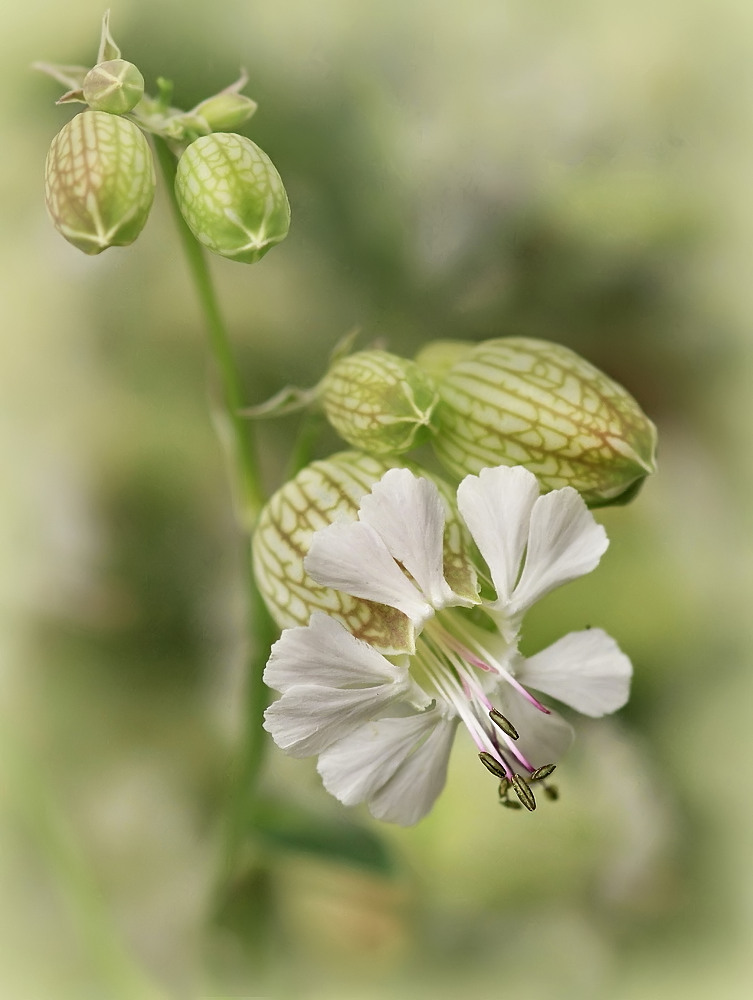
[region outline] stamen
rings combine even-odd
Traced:
[[[531,774],[529,780],[532,781],[541,780],[546,778],[551,775],[556,768],[556,764],[547,764],[535,769]]]
[[[530,811],[536,810],[536,801],[529,784],[519,774],[515,774],[512,778],[504,777],[500,779],[498,792],[500,804],[508,808],[520,810],[523,806]],[[550,801],[555,801],[560,797],[556,786],[543,784],[543,789],[545,794]],[[510,789],[514,789],[520,801],[511,800],[509,795]],[[553,770],[553,765],[545,765],[541,770],[551,767]]]
[[[532,772],[534,768],[524,755],[513,742],[509,742],[508,746],[511,753],[517,760],[528,772]]]
[[[519,739],[519,734],[511,722],[496,709],[492,708],[489,712],[489,716],[492,722],[500,728],[506,735],[515,740]]]
[[[466,661],[477,668],[486,672],[493,671],[504,677],[527,701],[544,714],[551,714],[551,710],[546,707],[537,699],[505,668],[498,662],[474,639],[474,643],[486,659],[483,659],[477,655],[454,635],[442,628],[444,641],[460,655]],[[469,640],[474,638],[469,635]]]
[[[523,806],[530,811],[536,810],[536,803],[534,795],[531,789],[522,776],[516,773],[512,778],[512,784],[515,791]]]
[[[512,776],[512,770],[503,757],[494,735],[484,723],[492,707],[478,681],[464,662],[448,658],[446,650],[438,646],[431,635],[426,633],[421,637],[423,664],[430,668],[430,679],[438,694],[446,701],[453,705],[467,728],[480,753],[485,754],[487,760],[492,760],[497,770],[491,770],[496,776]]]
[[[503,765],[496,760],[491,754],[485,751],[481,751],[478,755],[479,759],[490,772],[501,779],[507,780],[507,773]]]
[[[526,808],[532,811],[536,806],[535,798],[527,782],[543,779],[554,770],[554,765],[545,765],[537,770],[515,743],[519,738],[519,733],[511,721],[493,706],[472,667],[493,671],[508,680],[533,704],[548,714],[549,710],[544,707],[493,659],[486,663],[455,636],[439,624],[435,619],[421,637],[423,666],[438,695],[453,706],[464,723],[477,747],[479,759],[489,771],[497,777],[512,782],[518,797]],[[517,783],[513,782],[514,769],[516,765],[527,773],[527,778],[517,775]],[[468,638],[483,655],[488,655],[470,633]],[[507,799],[504,789],[499,793]]]

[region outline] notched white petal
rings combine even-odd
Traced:
[[[356,638],[340,623],[322,612],[315,612],[309,625],[287,629],[273,646],[263,675],[264,683],[281,693],[298,684],[314,684],[332,688],[363,687],[394,683],[406,686],[408,682],[408,672],[405,664],[395,665],[367,643]]]
[[[531,512],[540,492],[536,477],[522,466],[482,469],[478,476],[468,476],[459,485],[457,496],[459,510],[481,554],[488,566],[500,605],[506,604],[515,586],[528,537]]]
[[[395,685],[383,685],[369,688],[341,689],[326,688],[315,685],[303,684],[290,689],[265,710],[264,728],[271,734],[277,746],[294,756],[304,757],[322,753],[326,749],[349,735],[355,729],[378,713],[400,696],[400,688]]]
[[[433,613],[433,609],[417,588],[401,570],[377,532],[370,525],[360,522],[331,524],[315,533],[304,561],[304,569],[316,582],[356,597],[384,604],[403,612],[419,629]]]
[[[448,758],[456,721],[445,717],[440,710],[435,708],[427,712],[395,718],[383,718],[364,724],[320,755],[318,769],[327,790],[347,806],[366,801],[377,818],[406,825],[416,822],[429,810],[444,784]]]
[[[459,719],[442,716],[434,726],[426,739],[406,758],[393,775],[369,801],[369,809],[375,818],[405,826],[413,825],[428,814],[445,785],[450,753]]]
[[[456,602],[455,596],[446,582],[443,572],[443,542],[445,519],[445,509],[436,485],[427,479],[417,477],[409,469],[393,469],[388,471],[361,501],[358,520],[371,526],[377,533],[394,559],[401,563],[414,579],[429,603],[437,609]]]
[[[551,696],[584,714],[597,717],[616,711],[628,701],[632,668],[630,660],[619,648],[616,642],[601,629],[594,628],[569,634],[539,653],[523,661],[517,674],[522,683]]]
[[[286,630],[274,646],[264,674],[265,683],[284,694],[266,710],[264,727],[280,747],[295,756],[307,756],[319,753],[394,703],[405,701],[417,709],[425,709],[432,701],[410,676],[407,658],[396,664],[350,633],[338,622],[322,613],[316,613],[308,626]]]
[[[527,549],[524,567],[519,581],[513,592],[508,611],[510,615],[518,615],[555,588],[594,570],[609,544],[604,528],[597,523],[577,491],[569,486],[540,497],[534,505],[531,514]]]

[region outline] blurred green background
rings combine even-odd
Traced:
[[[243,557],[208,411],[205,333],[162,192],[136,245],[87,259],[56,235],[44,212],[41,177],[48,143],[71,113],[52,104],[60,92],[30,62],[92,63],[103,6],[88,0],[58,6],[27,0],[0,13],[2,278],[0,562],[0,993],[21,998],[264,996],[318,1000],[516,995],[523,998],[749,997],[753,916],[751,795],[751,404],[753,325],[753,6],[746,0],[472,0],[452,6],[426,0],[185,0],[113,3],[112,32],[153,88],[158,74],[175,80],[177,103],[187,108],[247,70],[259,111],[243,130],[268,151],[286,182],[294,216],[289,239],[253,268],[212,260],[251,404],[288,383],[313,384],[338,338],[354,327],[407,355],[435,337],[541,336],[571,346],[628,387],[660,427],[660,469],[632,507],[598,512],[612,543],[599,571],[547,599],[527,624],[530,649],[592,622],[615,635],[636,665],[633,700],[615,719],[584,725],[560,775],[561,800],[524,816],[500,810],[467,741],[457,740],[447,789],[430,817],[413,830],[387,829],[328,800],[310,763],[269,752],[264,782],[322,826],[253,844],[228,898],[213,895],[225,787],[242,723]],[[261,428],[269,487],[277,483],[296,432],[294,419]]]

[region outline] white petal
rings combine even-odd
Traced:
[[[369,688],[339,689],[304,684],[291,688],[265,710],[264,726],[279,747],[295,757],[303,757],[319,754],[338,741],[348,736],[358,727],[372,718],[401,694],[398,685],[384,685]]]
[[[457,496],[459,509],[481,554],[488,566],[500,605],[506,604],[517,581],[528,535],[531,512],[540,492],[536,477],[524,468],[500,466],[496,468],[483,469],[478,476],[468,476],[460,483]]]
[[[369,801],[370,812],[378,819],[406,826],[415,824],[428,813],[445,785],[450,753],[459,719],[443,717],[435,726],[427,738],[403,763],[388,782]]]
[[[437,708],[427,712],[396,718],[385,718],[365,724],[322,754],[319,759],[318,770],[328,791],[348,806],[374,799],[378,817],[407,825],[417,821],[431,806],[443,785],[455,721],[448,721]],[[392,792],[388,785],[400,773]],[[405,767],[413,758],[417,757],[415,765]]]
[[[505,683],[505,689],[499,697],[492,699],[502,712],[516,728],[520,738],[514,744],[533,767],[539,767],[545,764],[557,762],[564,754],[571,744],[574,737],[573,728],[556,712],[544,713],[528,702],[522,694]],[[510,751],[504,751],[515,769],[515,760]],[[520,773],[525,775],[525,771],[521,769]]]
[[[396,666],[366,643],[354,637],[338,622],[322,613],[314,613],[310,625],[286,630],[273,646],[264,674],[265,684],[284,693],[265,713],[265,726],[280,747],[297,756],[316,754],[398,699],[404,699],[418,708],[427,708],[431,700],[410,677],[406,660]]]
[[[316,582],[342,591],[352,596],[384,604],[403,612],[418,628],[434,613],[431,606],[401,570],[377,532],[370,525],[360,522],[334,523],[316,532],[304,561],[305,570]]]
[[[359,520],[374,528],[395,560],[401,563],[414,579],[429,603],[437,609],[457,601],[443,574],[443,541],[445,514],[443,503],[436,485],[427,479],[417,477],[409,469],[392,469],[372,488],[371,493],[362,498],[359,511]]]
[[[589,572],[595,568],[608,545],[605,529],[596,522],[578,493],[569,486],[541,497],[535,502],[531,514],[527,553],[522,574],[513,594],[507,613],[517,616],[554,588]]]
[[[406,666],[393,664],[367,643],[354,637],[343,625],[320,611],[313,614],[309,625],[285,630],[280,638],[273,646],[263,677],[265,684],[281,693],[299,684],[319,685],[329,688],[368,687],[385,684],[407,684],[408,673]]]
[[[569,634],[534,656],[525,660],[515,674],[522,683],[555,698],[584,714],[595,717],[616,711],[628,701],[632,667],[629,659],[612,638],[600,629],[596,628]]]

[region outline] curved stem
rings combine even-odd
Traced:
[[[246,832],[253,826],[256,791],[266,745],[266,737],[262,727],[263,713],[267,703],[267,692],[262,676],[268,650],[277,635],[277,629],[268,612],[255,583],[251,569],[249,538],[265,500],[260,478],[258,458],[251,427],[238,415],[243,403],[241,386],[226,327],[222,317],[204,251],[194,238],[179,209],[174,190],[174,183],[177,161],[164,140],[153,136],[158,159],[165,181],[182,244],[205,318],[212,352],[222,385],[222,405],[215,414],[218,433],[227,446],[229,471],[238,492],[237,505],[238,517],[245,536],[245,552],[243,570],[249,601],[247,612],[249,649],[244,702],[242,745],[231,774],[219,883],[221,892],[231,879]]]
[[[284,477],[286,481],[293,478],[302,468],[311,462],[313,449],[324,425],[324,418],[322,414],[317,412],[309,412],[301,423],[290,458],[287,464]]]
[[[231,451],[230,467],[236,482],[238,512],[242,527],[250,534],[265,500],[261,482],[257,451],[248,423],[239,415],[244,403],[242,390],[226,327],[220,310],[205,253],[192,234],[179,209],[175,195],[174,184],[177,162],[164,140],[158,137],[152,137],[186,258],[206,322],[210,345],[222,388],[222,406],[214,416],[219,424],[218,432]]]

